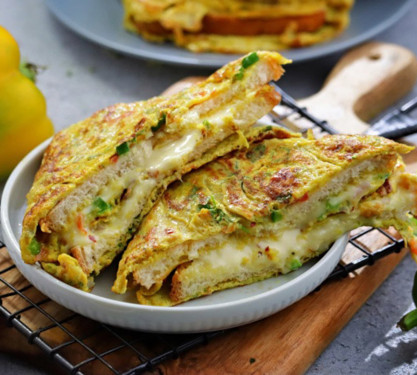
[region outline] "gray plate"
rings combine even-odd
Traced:
[[[232,55],[209,53],[193,53],[176,47],[170,43],[160,44],[153,44],[145,41],[139,37],[124,30],[122,26],[123,12],[121,3],[117,0],[45,0],[48,7],[60,21],[74,31],[92,41],[119,52],[142,58],[157,60],[169,63],[193,66],[217,68],[236,58],[237,55]],[[411,8],[415,0],[357,0],[352,12],[351,26],[343,34],[331,41],[310,47],[282,51],[286,57],[292,59],[295,63],[323,56],[343,50],[370,39],[396,22]]]

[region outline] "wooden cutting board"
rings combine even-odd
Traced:
[[[344,279],[327,283],[318,290],[286,309],[266,319],[228,332],[212,340],[208,344],[181,355],[179,359],[167,361],[149,373],[170,375],[191,374],[274,374],[298,374],[303,374],[344,326],[391,272],[406,254],[404,250],[399,254],[393,254],[370,267],[365,267]],[[349,133],[362,132],[367,126],[364,122],[398,100],[413,87],[417,77],[417,61],[412,53],[398,46],[376,43],[371,43],[356,49],[346,55],[335,67],[322,90],[312,97],[306,99],[301,102],[323,119],[330,119],[333,127]],[[39,350],[30,344],[15,330],[0,324],[0,350],[33,359],[36,366],[40,366]],[[51,323],[33,309],[21,315],[23,320],[33,331]],[[133,352],[114,355],[114,367],[125,371],[139,363]],[[59,328],[42,332],[41,337],[53,347],[69,339]],[[373,232],[360,241],[371,251],[381,248],[387,241],[385,237]],[[81,317],[67,323],[66,327],[73,332],[84,333],[94,324],[90,321]],[[83,349],[71,347],[62,353],[70,363],[76,363],[84,358]],[[11,297],[3,300],[3,305],[14,312],[26,305],[19,297]],[[107,374],[106,369],[97,361],[82,368],[84,374]],[[99,335],[93,335],[88,344],[97,351],[104,351],[108,343]],[[53,303],[48,308],[53,316],[63,318],[72,313]],[[349,244],[343,259],[346,263],[362,255]],[[194,77],[178,83],[164,93],[171,93],[201,79]],[[25,285],[25,280],[16,270],[9,277],[9,281],[16,285]],[[408,167],[417,170],[417,151],[407,157]],[[28,291],[30,298],[40,302],[43,296],[33,288]],[[0,252],[0,270],[11,261]],[[0,285],[0,295],[5,293],[5,287]]]

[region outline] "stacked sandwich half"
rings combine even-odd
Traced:
[[[169,97],[157,97],[143,102],[113,105],[57,134],[47,149],[28,198],[28,208],[24,219],[21,246],[23,259],[28,263],[39,263],[44,270],[65,282],[86,291],[93,289],[95,276],[123,252],[113,290],[121,294],[130,288],[135,289],[139,303],[170,306],[223,289],[248,284],[297,269],[305,262],[325,251],[340,235],[358,226],[394,226],[408,243],[415,244],[417,201],[417,177],[405,172],[400,155],[411,151],[410,147],[375,136],[327,136],[320,139],[306,138],[276,126],[252,126],[278,103],[280,97],[267,82],[280,78],[285,59],[273,52],[254,52],[218,70],[204,82]]]
[[[229,53],[245,53],[249,51],[258,49],[275,50],[312,45],[333,38],[349,25],[349,12],[353,4],[353,0],[191,0],[124,0],[125,16],[125,27],[131,31],[138,33],[147,39],[153,41],[173,40],[176,44],[195,52],[210,51]]]

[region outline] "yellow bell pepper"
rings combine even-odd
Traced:
[[[46,103],[42,94],[33,82],[19,71],[20,56],[18,44],[12,36],[7,30],[0,26],[0,179],[6,177],[22,158],[32,149],[37,145],[52,135],[54,132],[53,126],[46,114]]]

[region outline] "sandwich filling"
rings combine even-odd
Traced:
[[[40,262],[44,269],[64,281],[85,290],[91,289],[94,276],[107,266],[124,247],[135,232],[141,220],[168,185],[183,174],[235,149],[247,147],[248,142],[243,133],[278,103],[280,97],[267,82],[279,78],[283,71],[280,65],[287,61],[276,53],[257,52],[231,63],[218,71],[204,82],[170,97],[157,97],[145,102],[116,105],[98,112],[90,118],[74,125],[56,135],[45,153],[42,164],[28,197],[28,209],[24,219],[21,243],[23,259],[28,263]]]
[[[310,259],[322,253],[342,234],[361,225],[380,226],[395,226],[407,241],[414,237],[414,220],[409,211],[415,212],[416,204],[417,179],[405,172],[398,154],[408,152],[410,148],[378,137],[362,136],[329,136],[319,140],[297,138],[264,140],[250,146],[249,150],[235,152],[187,175],[182,181],[169,188],[144,221],[137,235],[129,245],[119,265],[118,275],[113,290],[122,294],[129,286],[136,289],[139,302],[147,304],[172,305],[225,288],[242,285],[294,270]]]

